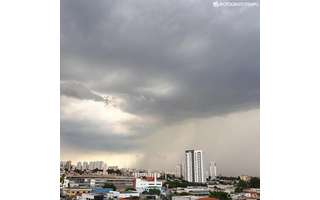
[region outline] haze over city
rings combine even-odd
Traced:
[[[179,163],[184,162],[184,153],[186,149],[202,149],[206,169],[213,160],[217,163],[218,173],[228,176],[235,176],[243,174],[258,176],[260,171],[259,114],[260,79],[259,74],[259,8],[212,8],[212,1],[188,1],[184,0],[172,1],[165,0],[159,1],[142,0],[138,1],[103,1],[69,0],[61,2],[61,160],[83,161],[102,160],[108,164],[135,168],[172,170]]]

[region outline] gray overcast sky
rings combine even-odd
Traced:
[[[217,161],[218,173],[225,175],[238,175],[242,174],[259,175],[260,162],[259,139],[259,98],[260,94],[259,57],[259,7],[245,7],[213,8],[212,1],[202,0],[139,0],[135,1],[117,0],[62,0],[61,5],[61,159],[82,160],[104,160],[110,165],[116,164],[122,167],[139,167],[153,169],[174,169],[175,165],[183,160],[184,150],[188,148],[203,149],[206,169],[209,161],[213,160]],[[105,107],[103,99],[107,95],[111,103]]]

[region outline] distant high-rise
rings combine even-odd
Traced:
[[[102,161],[91,161],[89,164],[88,169],[91,170],[97,169],[102,170],[103,170],[104,164],[104,162]]]
[[[217,172],[216,163],[212,161],[210,163],[209,169],[210,173],[210,177],[213,179],[215,179],[217,176]]]
[[[65,167],[66,169],[70,170],[72,166],[72,160],[71,162],[70,160],[66,162]]]
[[[103,170],[104,162],[102,161],[95,161],[94,164],[94,169],[96,169]]]
[[[181,178],[183,176],[182,171],[182,164],[178,164],[177,166],[176,164],[175,172],[175,176],[179,178]]]
[[[204,178],[203,167],[203,155],[202,150],[195,150],[194,153],[195,157],[194,155],[194,172],[195,176],[194,177],[195,181],[193,182],[205,182]]]
[[[64,169],[66,164],[66,161],[60,161],[60,168]]]
[[[76,166],[76,169],[81,170],[82,170],[82,163],[80,162],[78,162]]]
[[[185,162],[182,161],[181,164],[181,177],[184,178],[185,176]]]
[[[204,178],[203,167],[203,157],[202,150],[186,150],[185,153],[186,164],[185,169],[185,180],[189,181],[190,182],[205,182]]]
[[[186,158],[185,171],[185,180],[190,182],[194,182],[194,161],[193,163],[194,157],[194,150],[187,150],[185,153]]]
[[[89,163],[89,170],[93,170],[94,168],[94,163],[95,162],[91,161]]]
[[[83,169],[85,170],[89,169],[89,165],[88,162],[83,162]]]

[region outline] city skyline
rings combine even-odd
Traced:
[[[177,174],[177,167],[179,167],[180,174],[179,177],[185,177],[183,178],[187,180],[186,175],[186,162],[185,164],[186,159],[185,157],[187,151],[195,151],[195,150],[185,150],[184,159],[181,163],[177,162],[178,163],[173,163],[174,166],[165,169],[157,168],[142,168],[144,167],[136,168],[129,167],[127,166],[117,165],[113,163],[108,162],[108,160],[61,160],[60,163],[66,163],[71,161],[73,166],[78,169],[78,164],[81,163],[81,166],[86,165],[85,169],[89,169],[91,170],[95,169],[93,166],[93,168],[89,166],[89,164],[93,164],[99,162],[103,162],[103,167],[98,167],[98,169],[107,168],[112,167],[110,168],[116,167],[120,169],[139,169],[143,170],[160,171],[165,171],[170,172],[174,174]],[[209,163],[208,166],[207,166],[203,164],[203,172],[202,172],[206,178],[210,176],[212,178],[214,178],[218,176],[222,176],[225,174],[218,174],[217,172],[217,168],[216,164],[218,164],[214,161],[210,161],[210,159],[203,159],[203,162],[206,161],[205,163]],[[234,176],[245,175],[244,173],[243,173],[241,174],[240,174]],[[202,154],[202,150],[196,150],[197,151],[201,151],[201,155]],[[206,175],[203,173],[205,172],[209,173]]]
[[[171,170],[184,159],[183,152],[187,149],[203,149],[204,165],[207,169],[211,160],[219,164],[219,173],[229,176],[244,174],[259,176],[260,168],[259,102],[260,98],[259,39],[259,7],[237,8],[212,8],[212,1],[152,1],[143,0],[138,2],[120,1],[98,1],[94,3],[83,0],[61,1],[61,68],[60,72],[61,104],[61,117],[60,152],[61,160],[101,160],[114,165],[133,168],[160,169]]]
[[[203,150],[185,150],[185,164],[181,163],[177,163],[174,168],[168,171],[161,169],[146,169],[142,168],[138,169],[132,168],[128,168],[121,166],[113,165],[109,165],[108,162],[97,160],[89,161],[85,160],[73,162],[73,164],[71,160],[65,161],[60,160],[60,168],[66,168],[70,169],[74,166],[74,169],[87,170],[92,170],[97,169],[101,170],[112,169],[122,169],[141,170],[145,170],[152,173],[156,171],[160,172],[165,172],[170,174],[174,174],[178,178],[182,178],[187,181],[192,182],[204,182],[208,178],[212,180],[216,179],[219,176],[225,176],[222,174],[218,175],[217,170],[217,166],[216,162],[210,161],[207,167],[203,165],[203,160],[205,160],[203,157]],[[240,174],[237,176],[242,176],[245,174]],[[203,173],[206,172],[206,174]]]
[[[177,178],[182,178],[190,182],[201,182],[199,183],[205,182],[205,179],[209,177],[203,173],[206,168],[203,164],[203,157],[202,150],[185,150],[185,169],[182,163],[177,164],[172,171],[166,171],[172,174],[176,175]],[[103,170],[112,168],[123,169],[129,169],[131,168],[126,168],[119,166],[115,166],[109,165],[104,161],[79,161],[72,163],[72,160],[64,161],[60,160],[60,168],[64,169],[65,168],[71,169],[71,168],[83,170],[92,170],[96,169]],[[151,169],[152,171],[162,171],[164,170],[158,169]],[[134,169],[137,170],[145,170],[149,171],[150,169],[142,169]],[[216,176],[216,163],[214,163],[215,171]],[[209,168],[211,170],[211,161]]]

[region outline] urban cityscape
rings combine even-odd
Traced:
[[[184,153],[185,159],[183,163],[178,163],[172,171],[140,169],[122,168],[119,166],[108,166],[108,164],[102,161],[86,161],[74,163],[70,161],[60,161],[60,200],[87,200],[91,199],[95,200],[142,199],[182,200],[256,200],[260,199],[260,181],[259,177],[253,177],[246,175],[240,175],[237,177],[225,177],[218,173],[217,164],[211,160],[206,172],[203,160],[204,159],[202,150],[186,150]]]
[[[60,5],[60,182],[60,200],[109,200],[132,199],[189,200],[260,200],[260,11],[258,6],[217,6],[210,0],[141,0],[137,1],[101,0],[96,1],[80,0],[61,0]],[[255,5],[259,5],[259,0],[254,0]]]

